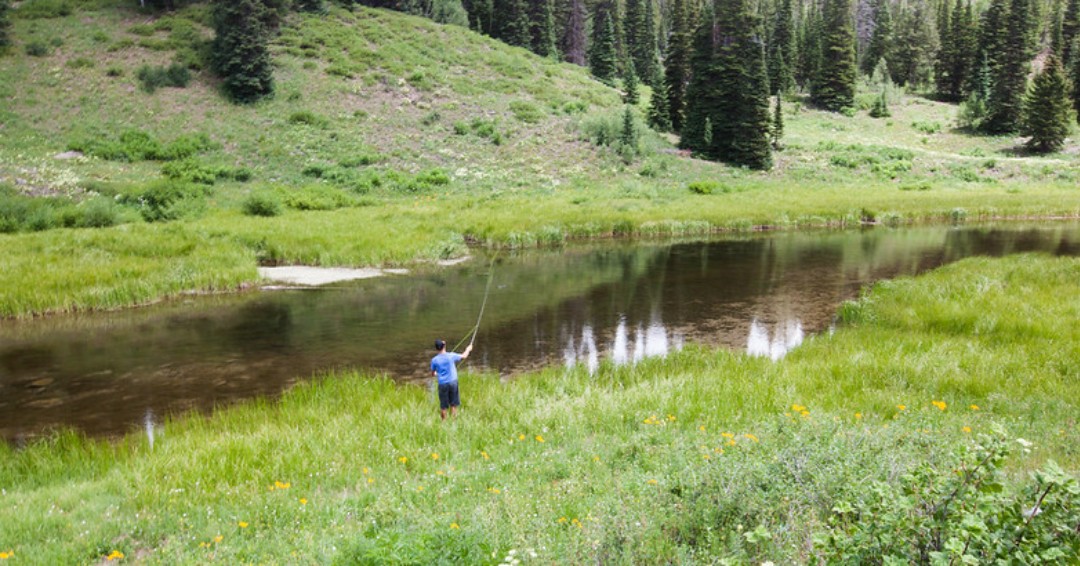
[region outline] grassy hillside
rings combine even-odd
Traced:
[[[273,46],[277,95],[252,107],[232,105],[220,96],[200,54],[211,35],[205,3],[168,14],[141,12],[133,2],[114,0],[25,0],[12,9],[14,46],[0,60],[0,233],[0,267],[0,316],[138,304],[183,292],[229,290],[254,281],[256,263],[379,265],[462,255],[469,243],[518,246],[558,244],[568,238],[739,230],[761,226],[791,227],[1080,214],[1080,157],[1074,140],[1060,153],[1041,158],[1017,153],[1020,139],[970,136],[953,128],[956,107],[912,95],[896,95],[889,120],[872,119],[865,113],[875,94],[860,94],[860,109],[851,117],[814,111],[797,96],[785,104],[786,136],[774,170],[762,174],[693,159],[676,151],[671,139],[646,130],[638,119],[637,152],[616,151],[610,143],[620,133],[622,109],[618,92],[595,81],[581,68],[544,59],[467,31],[396,13],[367,9],[289,16]],[[140,67],[163,68],[176,62],[195,70],[186,88],[143,89]],[[82,153],[57,158],[72,148]]]

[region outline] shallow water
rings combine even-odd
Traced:
[[[308,290],[263,292],[192,298],[141,309],[0,322],[0,437],[18,444],[58,426],[71,426],[91,435],[114,435],[156,426],[164,415],[191,410],[205,410],[246,398],[276,395],[297,381],[334,368],[360,368],[408,382],[424,381],[435,337],[456,344],[475,324],[488,280],[489,258],[479,257],[462,265]],[[1032,226],[881,228],[858,231],[761,234],[695,242],[620,242],[496,256],[489,299],[468,371],[490,371],[505,376],[552,364],[630,363],[643,357],[662,355],[690,342],[720,346],[777,359],[809,335],[829,329],[839,304],[875,281],[917,273],[970,256],[1038,251],[1058,255],[1080,255],[1080,223],[1057,223]]]

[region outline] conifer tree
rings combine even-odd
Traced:
[[[1007,22],[1008,8],[1008,0],[991,0],[990,4],[983,13],[979,21],[974,62],[975,68],[984,70],[988,73],[987,77],[980,77],[976,71],[971,74],[967,92],[974,93],[980,90],[983,86],[989,86],[989,81],[984,85],[976,84],[980,79],[993,77],[1003,50]]]
[[[895,21],[893,47],[888,58],[894,82],[901,86],[909,85],[919,87],[928,84],[933,72],[933,55],[937,47],[937,39],[930,13],[930,8],[924,0],[914,0],[902,9]]]
[[[938,12],[936,29],[938,34],[939,48],[936,53],[934,65],[934,76],[935,90],[938,96],[944,99],[950,99],[950,74],[952,62],[955,57],[955,43],[952,35],[949,6],[949,0],[941,0]]]
[[[676,132],[681,132],[685,116],[685,98],[691,75],[690,62],[693,52],[693,15],[690,0],[674,0],[672,7],[672,19],[669,48],[665,62],[665,78],[668,94],[671,128]]]
[[[679,145],[706,157],[756,169],[769,169],[772,165],[770,138],[769,86],[763,47],[760,19],[752,12],[746,0],[714,0],[713,16],[706,20],[695,35],[691,82],[687,90],[686,118]]]
[[[529,12],[526,0],[494,0],[494,12],[495,24],[494,37],[512,46],[530,48],[532,43],[531,27],[529,19]]]
[[[988,103],[988,115],[984,125],[986,131],[993,134],[999,134],[1015,132],[1021,124],[1023,108],[1023,97],[1026,90],[1027,76],[1029,67],[1028,52],[1028,41],[1031,24],[1029,19],[1030,11],[1028,0],[1011,0],[1009,11],[1004,44],[998,65],[993,71],[993,84]]]
[[[869,44],[861,62],[861,71],[869,77],[881,60],[888,58],[888,51],[892,38],[892,24],[888,0],[874,0],[873,15],[874,27]]]
[[[1071,91],[1074,110],[1076,110],[1078,123],[1080,123],[1080,37],[1074,38],[1072,54],[1071,71],[1068,78],[1071,80]]]
[[[658,132],[667,132],[672,130],[671,115],[668,106],[667,82],[662,75],[655,81],[649,103],[647,118],[648,125]]]
[[[8,17],[8,0],[0,0],[0,54],[12,43],[9,30],[10,24]]]
[[[494,36],[494,0],[463,0],[463,5],[468,14],[469,28],[479,33],[490,36]]]
[[[782,147],[782,140],[784,128],[782,105],[782,96],[778,94],[775,98],[776,101],[771,126],[771,142],[773,150],[780,150]]]
[[[970,2],[964,5],[963,0],[957,0],[950,16],[948,33],[941,33],[941,47],[938,53],[938,62],[935,79],[938,94],[942,99],[955,102],[961,100],[967,91],[974,62],[973,55],[976,51],[976,31]]]
[[[1060,61],[1063,66],[1071,65],[1073,61],[1073,50],[1078,33],[1080,33],[1080,0],[1068,0],[1066,6],[1061,25],[1062,50],[1060,54]]]
[[[545,57],[556,56],[558,52],[556,41],[556,36],[554,10],[551,0],[531,0],[530,5],[531,45],[530,50],[539,55]]]
[[[641,72],[641,76],[648,77],[646,68],[649,63],[646,53],[650,38],[645,35],[645,13],[648,2],[644,0],[625,0],[625,16],[622,21],[623,35],[628,56],[628,63],[635,64],[635,70]]]
[[[629,62],[624,66],[623,79],[623,85],[624,89],[623,98],[624,104],[631,105],[636,105],[639,101],[639,88],[638,90],[639,81],[637,75],[634,70],[634,66],[633,62]]]
[[[215,0],[213,7],[213,20],[216,33],[212,48],[214,72],[222,79],[223,88],[228,98],[241,103],[250,103],[271,95],[274,89],[271,58],[268,46],[271,38],[271,22],[275,16],[262,0]]]
[[[325,6],[323,0],[295,0],[294,6],[298,11],[307,12],[320,13],[325,11]]]
[[[1042,70],[1035,76],[1030,90],[1024,100],[1024,117],[1021,131],[1023,135],[1031,136],[1026,145],[1030,150],[1041,153],[1053,152],[1061,148],[1070,130],[1070,102],[1068,98],[1068,85],[1056,55],[1052,51]]]
[[[795,61],[794,53],[795,47],[793,28],[792,0],[781,0],[776,13],[769,45],[769,75],[770,89],[774,94],[790,91],[794,86],[793,70]]]
[[[811,2],[810,11],[803,20],[803,24],[800,28],[798,48],[797,47],[798,63],[795,73],[795,80],[800,87],[812,89],[812,84],[817,75],[822,63],[822,45],[823,21],[816,2]]]
[[[608,4],[600,4],[597,9],[594,19],[594,25],[592,41],[589,51],[589,67],[594,76],[605,83],[613,84],[617,69],[617,60],[616,41],[612,12],[613,7]]]
[[[635,67],[643,81],[653,84],[662,77],[662,68],[660,62],[660,56],[653,0],[643,0],[645,11],[645,27],[642,36],[648,40],[639,44],[638,50],[634,55],[635,65],[642,65]]]
[[[567,20],[563,38],[564,56],[567,62],[581,66],[586,66],[587,62],[586,55],[586,12],[584,0],[571,0],[569,16]]]
[[[815,104],[827,110],[836,111],[853,105],[856,76],[854,38],[854,32],[849,0],[826,0],[823,14],[824,30],[821,65],[812,83],[811,96]]]
[[[631,105],[626,105],[624,111],[622,128],[620,136],[620,143],[622,151],[626,152],[632,155],[636,153],[638,149],[637,144],[637,132],[635,127],[632,109]]]

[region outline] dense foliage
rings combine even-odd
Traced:
[[[216,0],[213,4],[213,19],[216,35],[213,46],[213,67],[218,76],[222,78],[222,87],[228,97],[240,103],[252,103],[273,93],[274,87],[272,62],[269,50],[274,12],[263,0]]]

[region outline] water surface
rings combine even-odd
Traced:
[[[488,280],[489,259],[480,257],[463,265],[309,290],[262,292],[187,299],[146,308],[53,317],[29,321],[0,321],[0,437],[17,444],[57,426],[71,426],[92,435],[120,435],[179,411],[202,410],[256,396],[275,396],[295,382],[334,368],[361,368],[406,382],[424,381],[435,337],[456,344],[475,324]],[[621,242],[497,256],[485,315],[468,369],[509,375],[551,364],[631,363],[644,357],[662,355],[691,341],[778,358],[809,335],[829,328],[839,304],[875,281],[917,273],[973,255],[999,255],[1036,251],[1059,255],[1080,255],[1080,223],[1029,226],[949,227],[749,235],[702,242]]]

